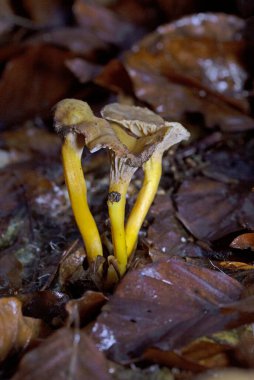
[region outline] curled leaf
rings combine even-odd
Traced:
[[[250,250],[254,251],[254,233],[246,233],[236,237],[231,243],[230,246],[233,248],[245,250],[243,249],[252,249]]]

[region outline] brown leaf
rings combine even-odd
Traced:
[[[172,19],[176,19],[183,15],[196,12],[199,11],[199,1],[197,0],[157,0],[158,3],[162,9],[162,11],[166,13],[167,17],[167,19],[171,20]]]
[[[68,296],[62,293],[54,291],[49,290],[40,291],[26,294],[19,296],[22,300],[23,310],[26,316],[28,316],[41,319],[48,323],[52,323],[52,320],[55,318],[61,319],[62,321],[66,318],[65,305],[69,298]]]
[[[250,370],[235,368],[229,368],[225,369],[219,369],[211,371],[209,371],[196,377],[195,380],[215,380],[213,379],[220,380],[252,380],[254,377],[254,371]]]
[[[49,114],[52,106],[61,98],[62,98],[70,87],[72,80],[71,74],[67,70],[64,65],[64,61],[70,57],[69,53],[57,49],[49,46],[35,46],[27,49],[24,53],[9,61],[5,69],[0,82],[0,106],[1,114],[0,116],[2,125],[17,123],[28,118],[32,118],[39,114]]]
[[[221,14],[199,14],[184,18],[179,21],[163,26],[140,42],[133,50],[125,55],[124,64],[133,82],[136,96],[140,99],[150,104],[154,109],[165,117],[175,120],[183,120],[188,112],[193,113],[197,112],[204,115],[207,126],[212,127],[219,124],[222,129],[234,131],[254,128],[254,121],[246,114],[250,111],[244,87],[247,76],[242,60],[244,45],[240,35],[244,25],[243,21],[235,17]],[[235,73],[231,70],[235,67]]]
[[[253,351],[254,343],[253,330],[252,325],[249,330],[244,332],[241,337],[240,339],[239,346],[238,344],[236,355],[238,360],[242,363],[246,365],[251,368],[254,368],[254,362]]]
[[[95,82],[100,85],[109,89],[114,92],[121,93],[129,94],[133,94],[133,88],[132,83],[127,71],[123,65],[119,60],[113,59],[105,66],[100,74],[96,77]]]
[[[228,234],[239,230],[241,227],[238,216],[240,215],[245,193],[241,193],[240,185],[232,185],[200,177],[190,180],[185,180],[180,187],[176,196],[176,200],[178,212],[178,217],[185,226],[196,238],[211,241],[216,240]]]
[[[176,213],[171,200],[169,196],[165,195],[157,195],[154,204],[149,213],[155,218],[148,229],[148,238],[150,255],[153,257],[159,250],[163,255],[172,256],[176,256],[174,255],[193,257],[202,256],[202,252],[201,248],[188,241],[189,236],[175,216]]]
[[[55,45],[70,51],[76,54],[81,55],[87,59],[92,60],[96,60],[100,54],[106,54],[110,50],[107,44],[89,30],[87,30],[81,27],[63,27],[61,28],[57,28],[47,32],[41,33],[29,39],[27,43],[33,45],[40,44],[50,44]]]
[[[32,0],[22,0],[23,6],[28,13],[31,19],[38,25],[42,27],[47,27],[58,26],[64,23],[66,18],[66,10],[64,6],[64,0],[44,0],[42,4],[42,2],[35,2]]]
[[[74,242],[63,257],[62,257],[59,268],[59,282],[61,286],[67,288],[70,283],[75,283],[75,280],[81,280],[82,272],[84,273],[84,269],[83,264],[86,257],[86,253],[84,247],[78,242]]]
[[[28,158],[32,159],[39,156],[44,156],[44,159],[51,158],[60,158],[61,141],[54,133],[50,133],[45,129],[37,128],[33,125],[27,124],[18,129],[13,130],[9,130],[2,132],[0,136],[1,140],[0,146],[4,149],[15,153],[16,151],[19,158],[18,153],[22,153],[27,161]],[[21,162],[22,158],[18,161]],[[38,145],[38,141],[40,142]]]
[[[97,36],[102,40],[108,42],[118,45],[125,45],[132,40],[133,36],[137,31],[135,27],[122,19],[113,12],[106,8],[98,4],[94,4],[83,0],[76,0],[74,4],[73,11],[78,23],[83,27],[89,30]]]
[[[250,250],[254,251],[254,233],[246,233],[236,237],[231,243],[230,245],[232,248],[241,249],[252,249]]]
[[[41,380],[55,379],[96,380],[110,380],[111,378],[108,373],[107,363],[102,353],[99,352],[90,338],[83,331],[73,331],[70,329],[62,328],[45,341],[37,348],[25,355],[16,374],[12,379],[15,380],[30,380],[34,379]]]
[[[73,300],[68,301],[65,307],[67,312],[69,316],[69,321],[77,322],[77,317],[80,326],[84,325],[93,320],[98,314],[102,307],[108,300],[101,292],[92,291],[88,290],[81,298]]]
[[[78,78],[81,83],[85,83],[94,79],[100,71],[101,70],[101,66],[89,63],[83,59],[79,58],[75,58],[66,61],[66,65],[73,74]]]
[[[253,271],[254,269],[254,265],[247,264],[243,262],[231,261],[219,261],[221,262],[216,262],[216,266],[222,269],[223,270],[238,271],[242,270],[243,271],[249,271],[249,270]]]
[[[10,31],[14,24],[12,7],[11,6],[10,0],[2,0],[1,3],[1,8],[0,27],[0,35],[2,38],[2,34],[6,33],[6,32]]]
[[[4,298],[0,299],[0,361],[2,361],[12,352],[26,348],[30,343],[33,339],[37,338],[40,332],[42,325],[40,320],[26,317],[23,317],[21,309],[21,303],[18,299],[9,297],[11,298]]]
[[[146,266],[142,269],[128,273],[123,279],[112,298],[103,309],[102,313],[98,318],[92,330],[92,335],[101,349],[106,351],[108,355],[116,361],[124,362],[140,355],[148,348],[155,347],[164,350],[171,350],[182,346],[200,336],[209,334],[225,328],[231,320],[235,320],[235,315],[231,313],[221,314],[220,309],[221,305],[225,305],[239,298],[242,288],[240,284],[223,273],[213,271],[187,264],[181,261],[171,259]]]
[[[229,356],[232,350],[232,346],[225,344],[220,344],[215,341],[211,339],[206,338],[202,338],[193,342],[182,349],[173,351],[164,351],[153,348],[149,349],[144,353],[144,357],[148,360],[150,360],[153,362],[170,367],[175,367],[180,368],[186,370],[190,370],[194,372],[199,372],[208,368],[225,367],[230,364]]]
[[[8,252],[5,254],[1,253],[0,260],[0,293],[2,292],[6,294],[7,292],[9,295],[13,294],[19,290],[22,286],[22,265],[17,259],[14,255],[12,255]]]

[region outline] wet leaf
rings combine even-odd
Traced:
[[[207,125],[212,127],[218,124],[223,129],[232,131],[250,129],[254,128],[254,121],[244,113],[249,113],[249,106],[244,87],[247,77],[247,73],[242,62],[243,50],[243,41],[241,35],[244,25],[243,21],[235,17],[221,14],[198,14],[180,20],[162,27],[139,43],[131,52],[125,55],[124,64],[133,82],[136,96],[150,105],[165,117],[175,120],[184,120],[186,112],[203,114]],[[235,74],[232,72],[234,66]],[[223,49],[223,59],[221,53]]]
[[[0,343],[0,361],[3,361],[9,354],[22,349],[26,348],[31,342],[33,340],[38,337],[42,326],[41,320],[25,317],[23,317],[21,309],[21,303],[18,299],[10,297],[11,298],[4,298],[0,299]]]
[[[202,249],[196,245],[188,241],[189,236],[184,229],[176,217],[176,212],[173,206],[172,201],[169,196],[163,195],[158,195],[153,206],[150,211],[151,216],[155,217],[148,229],[148,233],[149,251],[153,258],[155,251],[160,251],[162,255],[173,256],[177,255],[182,256],[187,256],[191,257],[202,256]]]
[[[108,301],[107,297],[100,292],[92,291],[88,290],[81,298],[73,300],[68,301],[65,307],[68,314],[69,321],[71,322],[77,323],[82,326],[93,320],[98,314],[104,304]]]
[[[230,313],[221,314],[220,307],[238,299],[242,290],[241,285],[225,274],[186,264],[177,260],[169,260],[146,266],[143,269],[131,272],[125,276],[107,305],[103,309],[102,313],[98,318],[92,330],[92,335],[100,348],[116,361],[124,362],[139,356],[149,347],[155,347],[164,350],[169,350],[181,347],[199,336],[210,334],[226,327],[231,320],[235,320],[235,315]]]
[[[54,318],[62,319],[62,322],[66,318],[65,305],[69,298],[68,296],[62,293],[54,291],[48,290],[41,291],[30,293],[25,294],[20,297],[22,299],[23,311],[26,316],[43,319],[46,323],[52,323]]]
[[[178,212],[178,217],[185,226],[196,238],[211,241],[216,240],[226,235],[241,229],[241,224],[239,220],[242,205],[247,194],[242,193],[242,189],[240,185],[232,185],[200,177],[190,180],[185,180],[182,184],[176,196],[176,200]]]
[[[247,140],[249,141],[239,143],[239,140],[231,148],[227,147],[223,147],[215,149],[211,151],[205,152],[204,157],[205,162],[205,166],[203,170],[202,170],[204,174],[210,178],[217,179],[227,183],[241,183],[245,186],[251,187],[251,185],[254,181],[254,168],[253,145],[253,139]]]
[[[31,379],[45,380],[50,378],[55,379],[95,380],[108,380],[111,378],[108,373],[107,363],[102,353],[99,352],[90,338],[83,332],[79,330],[75,331],[65,328],[60,329],[38,347],[25,355],[16,374],[12,380],[33,380]]]
[[[28,49],[22,54],[10,61],[6,66],[0,82],[0,98],[1,120],[1,126],[16,123],[29,118],[44,114],[48,115],[51,109],[56,102],[65,95],[71,84],[71,75],[65,67],[63,62],[70,57],[70,54],[49,46],[35,46]]]

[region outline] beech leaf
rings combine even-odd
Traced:
[[[158,262],[127,274],[123,279],[110,301],[105,305],[92,330],[92,335],[100,348],[106,352],[109,357],[116,361],[125,362],[138,357],[148,348],[153,347],[165,350],[170,350],[181,347],[198,337],[216,332],[225,328],[231,320],[235,320],[236,316],[231,312],[221,313],[220,309],[222,305],[226,305],[238,300],[242,290],[242,286],[226,274],[187,264],[179,260],[171,259],[172,260]]]

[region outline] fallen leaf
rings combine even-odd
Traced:
[[[37,35],[28,40],[27,43],[29,45],[46,44],[50,44],[55,45],[68,50],[76,54],[82,55],[85,58],[89,60],[96,61],[100,55],[107,56],[110,51],[110,47],[95,34],[94,34],[89,30],[87,30],[81,27],[64,27],[58,28]]]
[[[17,299],[13,297],[9,298],[4,298],[0,299],[0,361],[2,362],[9,354],[19,350],[25,349],[31,342],[33,340],[38,337],[39,334],[42,327],[42,322],[40,320],[22,316],[21,306],[21,302]]]
[[[164,117],[176,120],[185,120],[187,113],[198,113],[203,115],[207,126],[212,127],[219,125],[222,129],[232,131],[253,129],[254,121],[248,114],[250,110],[244,85],[247,78],[247,73],[242,62],[244,44],[241,35],[244,25],[243,21],[237,17],[220,14],[197,14],[179,20],[159,28],[155,32],[144,39],[129,52],[125,54],[123,62],[132,80],[137,97],[151,106]],[[237,75],[232,72],[234,66]]]
[[[22,288],[22,265],[17,259],[14,255],[12,255],[7,252],[7,253],[3,254],[3,252],[0,257],[0,295],[2,292],[5,296],[7,294],[10,295],[15,294],[16,292]]]
[[[1,111],[0,118],[2,127],[22,121],[28,118],[32,118],[39,115],[48,115],[53,105],[65,95],[70,88],[72,81],[72,77],[68,70],[64,65],[64,61],[71,57],[70,53],[62,51],[53,47],[39,45],[28,48],[25,52],[9,61],[6,66],[0,81],[0,107]]]
[[[153,206],[150,211],[150,215],[154,218],[148,229],[147,238],[149,245],[149,251],[151,256],[153,257],[156,251],[160,251],[162,255],[173,256],[182,256],[195,257],[204,256],[201,248],[188,241],[189,236],[176,217],[176,213],[171,198],[167,195],[157,195]]]
[[[245,331],[244,332],[241,337],[236,352],[236,356],[239,361],[250,368],[254,368],[254,361],[253,352],[254,342],[253,329],[253,325],[251,325],[249,330]]]
[[[219,262],[216,262],[216,266],[224,270],[238,271],[243,270],[243,271],[254,270],[254,265],[247,264],[242,262],[230,261],[223,261]]]
[[[61,141],[58,136],[54,134],[49,132],[45,129],[41,129],[34,126],[35,125],[27,124],[19,128],[14,130],[9,130],[2,132],[0,136],[1,138],[0,147],[6,150],[23,154],[26,161],[35,157],[37,160],[40,155],[45,159],[51,158],[58,159],[60,156],[61,145]],[[20,163],[23,160],[19,160]],[[38,145],[38,141],[40,142]]]
[[[137,32],[138,28],[117,16],[116,14],[105,7],[101,6],[97,3],[95,4],[82,0],[76,0],[74,3],[73,11],[79,25],[89,30],[98,37],[105,42],[112,43],[116,45],[125,46],[133,42],[133,38],[135,39],[139,38]]]
[[[158,3],[164,13],[165,13],[168,20],[177,19],[186,14],[192,13],[200,11],[200,4],[198,0],[157,0]]]
[[[236,237],[231,243],[230,245],[232,248],[244,250],[245,249],[252,249],[250,250],[254,251],[254,233],[246,233]]]
[[[95,83],[99,84],[99,85],[107,88],[114,92],[119,93],[129,94],[133,94],[133,88],[132,83],[127,71],[121,62],[117,59],[113,59],[105,66],[102,71],[95,79]]]
[[[221,369],[210,371],[207,372],[196,377],[195,380],[215,380],[213,379],[220,380],[252,380],[254,377],[254,371],[236,368],[228,368],[226,369]]]
[[[90,81],[94,79],[98,74],[101,70],[101,66],[90,63],[80,58],[73,58],[75,59],[68,60],[66,61],[66,65],[73,74],[78,78],[81,83],[85,83]]]
[[[212,241],[219,239],[226,235],[241,229],[240,217],[242,205],[245,198],[248,193],[248,189],[246,189],[247,194],[242,192],[241,185],[233,184],[228,184],[200,177],[189,180],[185,180],[180,187],[175,198],[178,211],[178,217],[187,229],[198,239]]]
[[[35,2],[32,0],[22,0],[22,5],[36,25],[38,25],[41,27],[56,27],[64,24],[67,18],[67,11],[63,0],[44,0],[44,3],[39,2]]]
[[[66,317],[65,305],[69,299],[67,295],[62,293],[50,290],[37,291],[39,292],[28,293],[20,296],[20,298],[22,301],[23,311],[25,315],[31,317],[35,318],[39,318],[43,320],[47,323],[52,323],[54,318],[61,319],[63,322]]]
[[[35,349],[26,354],[21,361],[19,369],[12,380],[30,380],[34,379],[41,380],[55,379],[96,380],[110,380],[111,378],[108,372],[107,363],[102,353],[97,350],[92,340],[83,332],[79,330],[74,330],[64,328],[60,329]]]
[[[97,316],[100,311],[102,307],[108,300],[104,294],[100,292],[92,291],[88,290],[81,298],[68,301],[65,306],[66,312],[67,310],[69,322],[78,323],[81,327],[93,320]]]
[[[196,338],[203,335],[207,335],[223,329],[236,318],[235,314],[229,312],[222,314],[220,310],[221,305],[226,305],[239,298],[242,288],[240,284],[223,273],[217,272],[187,264],[178,260],[171,259],[146,266],[142,269],[130,272],[123,278],[116,291],[110,300],[103,308],[102,312],[93,326],[92,335],[100,349],[105,351],[110,358],[119,362],[125,362],[138,357],[147,349],[153,347],[163,350],[170,350],[182,347]]]

